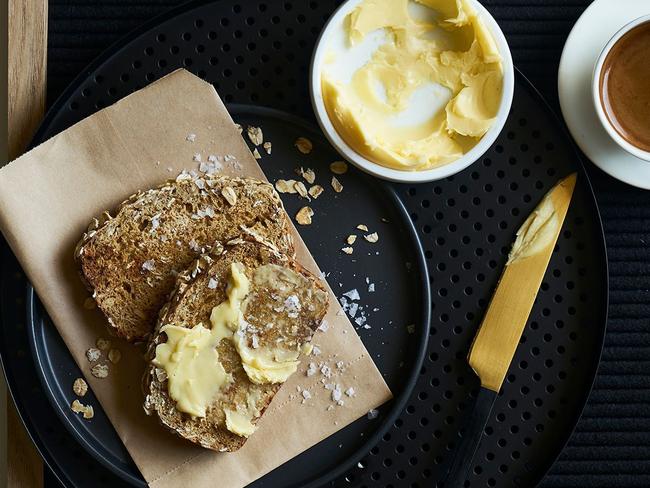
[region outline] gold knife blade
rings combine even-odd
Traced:
[[[478,332],[473,341],[468,357],[468,362],[480,379],[482,387],[498,392],[506,375],[538,292],[564,221],[572,196],[576,180],[575,172],[562,180],[549,191],[519,230],[507,263]]]

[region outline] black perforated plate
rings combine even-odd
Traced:
[[[282,112],[254,107],[230,107],[231,116],[244,127],[255,124],[262,127],[266,139],[273,142],[272,154],[263,156],[260,163],[270,181],[297,177],[294,170],[300,165],[314,169],[317,182],[326,188],[322,195],[308,203],[315,211],[312,225],[297,227],[337,296],[355,288],[361,296],[359,310],[352,322],[396,398],[381,408],[377,419],[363,417],[251,485],[257,487],[318,486],[356,461],[377,443],[403,408],[412,390],[424,357],[430,317],[430,297],[427,273],[422,250],[406,211],[392,188],[377,182],[354,168],[339,177],[345,189],[339,194],[330,189],[329,163],[338,157],[319,132],[302,121]],[[95,406],[96,418],[89,422],[72,412],[69,407],[75,396],[70,388],[74,379],[82,375],[36,296],[30,289],[27,298],[29,335],[39,374],[47,395],[64,423],[87,451],[126,480],[144,486],[142,479],[106,416],[91,394],[87,400]],[[295,195],[282,194],[287,213],[293,215],[308,202]],[[380,234],[380,242],[371,245],[355,227],[362,223]],[[293,145],[297,137],[307,137],[314,145],[311,155],[301,155]],[[350,256],[341,252],[346,236],[359,233],[354,254]],[[345,385],[354,387],[355,379],[342,376]],[[368,322],[357,324],[354,320],[360,319],[362,311]],[[368,292],[369,284],[373,284],[374,291]]]
[[[412,397],[394,425],[356,466],[333,482],[333,486],[376,487],[408,487],[433,486],[439,480],[477,383],[464,358],[502,268],[514,232],[544,193],[560,178],[571,171],[579,171],[579,182],[569,214],[538,298],[472,468],[471,486],[532,486],[540,480],[565,443],[581,411],[593,381],[604,335],[607,304],[607,267],[601,225],[590,187],[569,139],[536,91],[518,74],[510,118],[497,142],[479,162],[456,176],[432,184],[394,186],[415,224],[425,252],[432,288],[432,321],[427,356]],[[224,1],[192,3],[148,24],[94,63],[69,88],[49,114],[39,136],[44,139],[181,65],[213,83],[226,102],[263,104],[311,118],[307,89],[307,68],[317,33],[338,2]],[[53,418],[40,408],[20,409],[63,475],[72,472],[78,479],[89,471],[107,473],[97,464],[81,462],[56,447],[57,437],[46,430]],[[7,327],[3,360],[7,362],[12,387],[21,405],[39,385],[21,386],[28,358],[17,356],[19,332]],[[4,323],[18,323],[11,313]]]

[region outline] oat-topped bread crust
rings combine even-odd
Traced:
[[[204,447],[219,451],[234,451],[242,447],[247,439],[227,429],[224,410],[250,409],[251,398],[255,399],[254,409],[261,417],[282,384],[258,384],[250,380],[242,365],[242,360],[231,339],[223,338],[218,342],[217,349],[219,360],[233,381],[221,390],[207,409],[205,418],[196,418],[178,410],[168,391],[168,382],[165,370],[155,365],[156,347],[169,339],[161,328],[171,325],[191,328],[200,323],[209,328],[212,308],[227,301],[227,285],[233,263],[241,264],[250,283],[250,290],[242,306],[243,319],[236,334],[243,333],[248,347],[261,348],[279,346],[300,350],[311,341],[312,336],[321,323],[328,307],[328,294],[319,280],[292,259],[260,243],[237,239],[221,252],[216,248],[210,256],[202,256],[196,264],[178,277],[177,285],[169,301],[161,311],[160,318],[148,347],[147,358],[150,362],[143,378],[144,408],[148,414],[158,416],[162,424],[176,434]],[[274,266],[288,270],[299,276],[299,280],[284,281],[280,272],[280,281],[273,285],[259,280],[260,272]],[[253,425],[257,423],[258,417],[252,420]]]
[[[272,185],[255,179],[237,178],[207,174],[199,176],[185,173],[157,188],[135,194],[119,206],[114,218],[106,211],[100,219],[94,219],[75,250],[75,258],[80,268],[82,279],[108,320],[110,330],[116,335],[129,341],[140,342],[147,339],[154,327],[160,307],[165,303],[174,285],[177,273],[185,269],[202,253],[208,252],[216,241],[227,241],[245,234],[268,243],[287,255],[293,256],[295,251],[289,222],[280,199]]]

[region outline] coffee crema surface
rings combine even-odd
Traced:
[[[601,73],[600,82],[600,90],[601,102],[605,113],[612,126],[626,141],[642,150],[650,152],[650,20],[634,28],[628,32],[616,42],[606,57]]]

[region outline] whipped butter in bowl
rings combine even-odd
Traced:
[[[503,33],[488,12],[476,0],[350,0],[341,6],[328,22],[320,38],[312,60],[311,81],[312,100],[318,121],[329,140],[343,156],[366,172],[392,181],[421,182],[440,179],[462,170],[478,159],[492,144],[503,127],[511,105],[514,83],[513,63]]]

